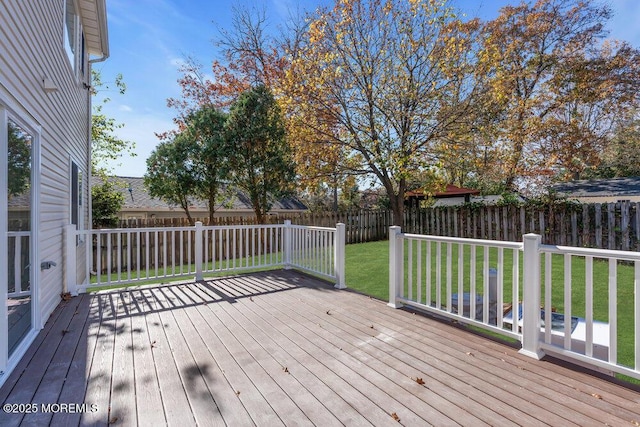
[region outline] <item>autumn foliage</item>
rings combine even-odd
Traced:
[[[611,15],[610,8],[590,0],[538,0],[502,8],[496,18],[486,22],[462,16],[445,0],[335,0],[333,6],[319,9],[289,24],[279,37],[267,30],[265,13],[236,9],[232,27],[222,32],[218,42],[224,60],[213,62],[208,73],[193,61],[186,61],[180,81],[183,97],[169,100],[169,105],[178,109],[178,124],[193,111],[208,105],[225,111],[244,91],[264,85],[274,96],[284,117],[285,137],[296,165],[296,182],[301,192],[333,190],[334,196],[362,183],[384,187],[394,213],[394,223],[401,224],[405,191],[448,183],[486,188],[521,189],[537,181],[580,177],[598,167],[622,123],[629,123],[637,112],[640,77],[640,53],[626,42],[607,40],[604,25]]]

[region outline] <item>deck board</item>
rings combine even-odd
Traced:
[[[22,415],[0,414],[0,425],[166,425],[184,427],[194,425],[322,425],[458,425],[632,425],[640,422],[640,394],[637,386],[625,385],[553,360],[536,361],[521,355],[513,348],[441,321],[405,310],[393,310],[384,303],[353,292],[335,290],[325,282],[291,271],[272,271],[198,282],[132,288],[79,296],[59,306],[0,391],[1,403],[56,403],[97,404],[96,412]]]
[[[390,339],[402,341],[403,345],[397,357],[403,357],[408,352],[412,353],[414,360],[409,360],[409,366],[417,366],[419,359],[429,355],[431,363],[440,363],[436,372],[441,371],[453,375],[457,371],[461,371],[467,374],[466,382],[474,382],[478,386],[483,388],[483,392],[492,396],[499,394],[507,394],[513,397],[518,395],[520,387],[525,387],[533,385],[524,380],[520,379],[518,385],[507,382],[511,377],[504,378],[505,381],[496,381],[494,377],[502,374],[502,367],[475,363],[471,365],[464,363],[465,359],[479,357],[481,353],[465,347],[456,349],[449,346],[447,341],[453,337],[450,336],[438,342],[439,346],[434,346],[433,337],[427,340],[421,336],[423,332],[422,328],[417,332],[411,332],[411,336],[405,337],[412,329],[405,322],[400,329],[396,329],[380,337],[372,336],[372,340],[367,340],[367,345],[378,346],[385,346],[385,341]],[[568,419],[548,410],[549,406],[561,413],[564,408],[551,400],[541,402],[544,409],[538,410],[540,419],[546,422],[560,423],[564,425],[580,425],[591,420],[584,417],[580,414],[568,412]],[[351,306],[340,307],[334,300],[328,300],[316,309],[321,313],[330,307],[333,314],[327,318],[329,322],[345,313],[354,311]],[[524,405],[528,405],[532,411],[536,408],[524,398],[516,402],[520,408]],[[358,324],[364,325],[369,322],[375,322],[375,317],[353,320]],[[432,348],[424,351],[415,347],[416,343],[421,342]],[[297,313],[304,317],[304,313],[312,308],[308,305]],[[428,367],[424,365],[426,377],[430,378]],[[463,402],[451,395],[451,402]],[[494,380],[494,389],[491,388],[491,380]],[[343,329],[335,334],[345,333]],[[464,400],[465,405],[470,405],[468,401]],[[311,301],[317,304],[319,299]],[[306,304],[312,300],[305,300]],[[496,409],[491,407],[492,412]],[[487,420],[493,422],[498,420]]]
[[[206,315],[210,313],[215,314],[221,324],[225,326],[229,332],[233,331],[238,344],[252,357],[256,364],[254,371],[248,374],[254,379],[268,374],[273,382],[271,388],[279,387],[272,391],[265,390],[263,394],[267,397],[275,411],[282,417],[295,422],[296,425],[310,425],[323,423],[329,426],[333,421],[337,421],[325,407],[292,376],[283,372],[282,366],[261,344],[244,329],[235,318],[241,314],[222,304],[216,304],[203,308],[198,308],[199,313]],[[183,291],[192,293],[206,301],[205,294],[198,293],[204,291],[197,287],[188,287]],[[281,401],[290,401],[297,407],[287,414],[281,407]]]
[[[143,420],[149,425],[166,425],[166,420],[162,406],[162,399],[159,386],[158,375],[154,361],[153,350],[149,334],[148,319],[145,308],[148,303],[142,291],[134,290],[129,293],[138,313],[131,316],[132,347],[134,363],[134,372],[135,402],[138,419]]]
[[[116,319],[117,301],[113,301],[117,293],[101,294],[95,296],[98,301],[98,311],[100,324],[96,336],[97,340],[94,354],[89,369],[86,393],[78,402],[84,402],[86,397],[89,403],[95,403],[99,405],[99,410],[94,412],[86,412],[81,415],[81,421],[82,425],[107,426],[111,420],[116,420],[110,417],[112,376],[115,342],[117,333],[116,326]],[[106,406],[105,402],[110,402]]]
[[[63,303],[65,307],[63,311],[46,335],[45,341],[42,342],[37,351],[31,354],[27,352],[31,357],[28,365],[24,366],[20,376],[15,382],[8,381],[14,385],[11,392],[2,403],[27,404],[33,403],[33,399],[50,364],[61,342],[64,335],[64,331],[67,331],[78,303],[75,301],[68,301]],[[19,425],[23,419],[23,414],[9,415],[2,411],[0,414],[0,425],[6,426]]]
[[[148,335],[150,340],[148,344],[152,351],[153,358],[156,365],[158,386],[162,399],[162,408],[157,408],[158,411],[163,409],[168,426],[180,426],[193,425],[195,421],[174,357],[165,330],[172,325],[164,322],[160,315],[164,308],[163,301],[157,299],[155,290],[147,289],[141,291],[155,312],[147,316]],[[150,385],[153,386],[153,380]]]
[[[322,327],[317,333],[325,338],[328,343],[338,347],[356,360],[368,366],[372,372],[383,373],[382,381],[389,387],[392,395],[416,410],[422,410],[421,416],[425,419],[433,419],[434,414],[423,410],[427,408],[439,408],[448,418],[464,425],[490,423],[494,425],[514,425],[511,421],[495,412],[495,405],[490,411],[486,406],[486,401],[482,404],[471,399],[465,394],[466,384],[459,381],[456,387],[445,386],[447,375],[442,378],[436,378],[432,375],[427,376],[424,371],[417,369],[423,362],[418,358],[407,358],[403,352],[393,353],[394,347],[385,342],[388,337],[383,337],[363,319],[352,323],[337,311],[335,302],[327,301],[317,307],[298,307],[294,314],[300,318],[306,318],[309,325],[313,325],[314,319],[308,316],[309,311],[318,314],[324,323]],[[418,384],[417,378],[426,381],[424,385]],[[482,393],[482,397],[487,400],[486,393]]]
[[[83,306],[88,307],[88,316],[82,332],[82,339],[79,341],[72,358],[69,373],[66,380],[62,386],[58,402],[75,403],[85,403],[98,405],[97,401],[92,402],[88,399],[84,398],[88,384],[89,378],[90,370],[98,340],[100,325],[99,299],[95,298],[90,295],[84,295],[74,298],[79,300]],[[51,425],[78,425],[81,417],[81,413],[60,412],[52,414]],[[104,409],[97,406],[97,410]]]
[[[368,365],[351,357],[347,342],[338,337],[326,331],[325,319],[331,316],[322,311],[323,315],[317,314],[304,321],[296,316],[296,322],[290,317],[282,317],[279,305],[267,300],[256,298],[255,302],[266,312],[272,310],[271,315],[283,324],[287,324],[298,334],[296,338],[307,351],[327,361],[327,366],[361,391],[370,401],[383,409],[389,415],[394,412],[403,420],[412,425],[423,424],[429,419],[436,423],[450,420],[431,410],[418,415],[413,411],[406,410],[403,406],[430,409],[426,405],[417,406],[417,400],[412,394],[407,393],[392,382],[385,381],[383,374],[373,369],[363,369]],[[313,343],[318,337],[322,338],[321,342]],[[295,306],[295,302],[291,301],[291,307]],[[396,405],[398,410],[393,410]]]
[[[422,317],[418,316],[414,319],[420,324],[404,341],[407,345],[402,348],[409,349],[414,341],[432,345],[435,341],[446,347],[451,341],[456,342],[456,347],[451,347],[445,354],[450,354],[458,347],[479,360],[474,366],[483,369],[486,375],[480,380],[486,384],[494,383],[512,395],[522,396],[522,401],[527,400],[527,394],[520,391],[523,387],[535,391],[538,399],[535,403],[556,415],[542,413],[540,419],[548,420],[555,417],[557,421],[587,423],[592,422],[593,418],[605,421],[625,422],[637,413],[637,405],[632,412],[622,408],[616,408],[595,396],[603,396],[601,389],[597,391],[591,383],[582,383],[583,391],[593,389],[588,393],[578,393],[576,387],[571,387],[563,382],[557,381],[557,377],[548,376],[546,370],[537,368],[541,362],[536,362],[536,369],[528,369],[533,363],[527,358],[516,353],[510,358],[503,357],[495,358],[495,352],[487,352],[487,342],[479,337],[472,339],[466,334],[443,334],[442,329],[422,323]],[[406,324],[406,319],[399,318],[397,322],[385,322],[387,326],[394,325],[393,333],[403,330],[410,331]],[[452,358],[451,362],[459,365],[463,356]],[[393,312],[383,312],[382,316],[394,316]],[[618,418],[621,414],[629,418]],[[548,362],[547,366],[555,366]],[[557,417],[565,417],[564,421]],[[623,401],[629,403],[625,398]]]

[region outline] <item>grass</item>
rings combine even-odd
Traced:
[[[348,287],[371,296],[387,301],[389,296],[389,245],[388,241],[346,245],[346,282]],[[634,266],[626,263],[618,262],[616,267],[618,352],[617,357],[620,364],[632,367],[634,363]],[[594,320],[609,323],[609,262],[596,258],[593,263],[593,312]],[[585,283],[586,262],[584,257],[573,256],[571,262],[572,316],[585,317],[586,288]],[[552,305],[557,312],[565,312],[564,289],[564,258],[560,255],[552,255],[551,261]],[[512,276],[513,256],[511,250],[505,250],[503,259],[505,276],[504,281],[504,301],[512,301]],[[477,293],[483,293],[483,279],[484,251],[478,247],[475,258],[476,277],[475,284]],[[464,245],[463,283],[465,292],[469,292],[472,283],[470,275],[471,261],[471,253],[469,245]],[[458,284],[458,247],[454,244],[451,249],[452,292],[456,293]],[[426,243],[422,243],[421,252],[422,261],[421,266],[422,302],[427,303],[425,285],[427,274],[427,250]],[[430,262],[431,274],[431,284],[436,282],[436,245],[432,243]],[[441,267],[442,281],[445,282],[447,268],[446,255],[446,244],[441,246]],[[497,267],[498,251],[493,247],[489,252],[489,267]],[[435,285],[432,286],[429,302],[435,305],[436,293]],[[413,261],[412,275],[414,282],[418,275],[417,261]],[[441,303],[445,304],[446,286],[444,282],[441,289]],[[408,272],[405,270],[405,295],[409,295]],[[520,268],[518,273],[522,284],[522,254],[520,254]],[[543,256],[541,271],[543,281],[545,276],[545,264]],[[405,266],[408,258],[408,245],[405,243]],[[415,259],[418,250],[415,242],[412,251]],[[412,295],[415,300],[417,291],[414,286]],[[544,288],[542,292],[541,305],[544,301]],[[517,300],[522,300],[521,293]]]
[[[272,262],[276,264],[282,261],[282,256],[281,252],[275,252],[272,254],[263,255],[260,257],[244,257],[229,261],[225,260],[212,262],[208,262],[205,266],[204,278],[209,278],[229,276],[278,269],[282,267],[278,265],[267,267],[252,266],[256,263],[262,263]],[[191,274],[195,277],[195,263],[181,265],[162,267],[158,267],[158,274],[165,277],[143,279],[130,283],[101,286],[95,286],[97,283],[109,283],[109,275],[104,273],[99,276],[99,282],[97,276],[91,276],[90,284],[95,287],[90,288],[90,292],[146,285],[163,284],[187,280]],[[110,274],[111,280],[118,280],[119,276],[122,280],[127,280],[127,272],[126,269],[118,275],[117,271]],[[134,278],[138,275],[138,270],[131,269],[131,277]],[[149,275],[155,274],[155,268],[149,268]],[[140,270],[141,275],[146,274],[146,270]],[[205,271],[210,269],[210,273]]]

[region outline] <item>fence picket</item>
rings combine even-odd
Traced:
[[[541,234],[543,243],[626,250],[640,250],[640,203],[622,202],[608,204],[536,206],[532,205],[515,207],[507,206],[454,206],[421,209],[406,207],[404,214],[405,222],[403,230],[412,233],[453,237],[514,241],[518,241],[521,235],[528,233]],[[266,221],[272,225],[287,219],[300,225],[329,227],[338,222],[346,224],[345,238],[347,243],[359,243],[386,239],[392,220],[392,212],[388,210],[355,210],[339,212],[289,213],[268,216]],[[141,250],[151,258],[147,263],[144,255],[139,265],[153,269],[153,263],[157,264],[154,251],[156,245],[164,246],[163,240],[167,240],[170,251],[166,254],[160,252],[159,257],[180,262],[181,257],[187,260],[192,254],[178,245],[178,239],[183,238],[180,233],[156,236],[147,232],[143,237]],[[190,225],[185,218],[167,218],[163,219],[121,221],[120,228],[158,227],[184,227]],[[208,218],[193,218],[205,225],[257,225],[254,217],[232,216],[217,218],[210,222]],[[128,255],[124,249],[130,243],[135,250],[136,242],[123,237],[123,243],[111,242],[112,255],[114,261],[122,249],[121,256],[135,263],[133,252]],[[101,262],[106,265],[107,250],[103,250]],[[242,248],[229,247],[230,252],[242,252]],[[228,236],[220,236],[225,245],[221,249],[226,248]],[[218,258],[225,252],[220,249]],[[233,247],[235,239],[230,241]]]

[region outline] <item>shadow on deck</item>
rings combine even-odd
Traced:
[[[61,303],[0,392],[1,402],[20,413],[0,413],[0,425],[232,425],[412,425],[604,425],[633,425],[640,422],[640,393],[605,379],[549,361],[536,361],[519,355],[515,349],[409,311],[390,309],[382,302],[352,292],[338,291],[325,282],[291,271],[273,271],[189,283],[133,288],[83,295]]]

